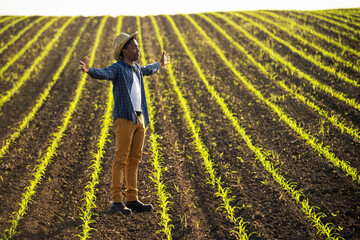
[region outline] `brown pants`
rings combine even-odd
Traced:
[[[122,118],[117,118],[114,123],[114,127],[116,138],[116,148],[113,161],[112,174],[112,183],[111,190],[113,202],[123,202],[122,188],[124,177],[124,170],[125,168],[126,189],[125,193],[126,201],[134,201],[138,200],[137,177],[138,165],[142,158],[145,135],[145,127],[143,115],[141,114],[138,118],[138,124],[134,125],[132,121]]]

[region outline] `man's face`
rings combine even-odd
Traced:
[[[140,55],[140,51],[138,43],[136,40],[137,39],[131,39],[128,43],[126,47],[126,48],[123,49],[124,58],[126,58],[132,61],[135,61],[139,59]]]

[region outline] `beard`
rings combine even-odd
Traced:
[[[137,55],[136,53],[135,60],[138,60],[140,58],[141,54],[139,52]]]

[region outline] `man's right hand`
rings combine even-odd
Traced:
[[[90,69],[89,64],[88,58],[86,55],[85,60],[87,62],[82,62],[80,59],[80,64],[82,69],[85,73],[89,72],[89,67]]]

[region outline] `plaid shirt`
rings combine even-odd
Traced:
[[[134,109],[130,96],[131,88],[133,80],[132,67],[140,81],[141,91],[141,106],[146,126],[150,123],[150,119],[149,115],[147,102],[144,87],[143,76],[151,75],[157,72],[160,67],[160,63],[155,63],[144,66],[140,66],[140,65],[134,62],[133,66],[126,63],[121,59],[117,62],[106,68],[90,68],[88,74],[93,78],[98,79],[102,79],[111,80],[113,85],[114,108],[113,113],[113,117],[114,121],[118,118],[124,118],[133,121],[136,126],[137,122],[137,116]]]

